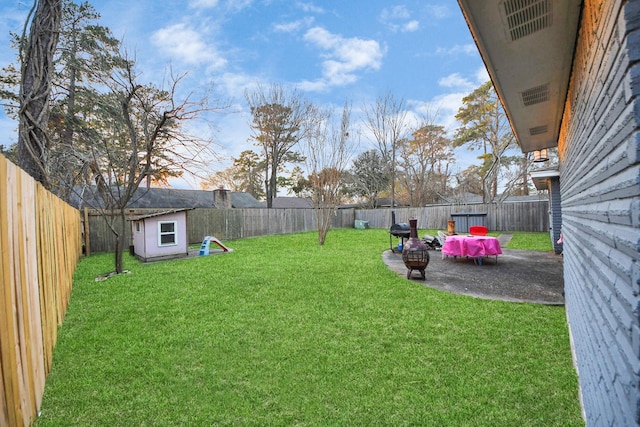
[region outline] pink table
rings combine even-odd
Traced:
[[[482,257],[489,256],[496,256],[502,253],[499,241],[496,237],[488,236],[476,236],[456,235],[446,236],[445,242],[442,248],[442,254],[455,257],[464,256],[476,258],[481,265]]]

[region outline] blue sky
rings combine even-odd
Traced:
[[[229,113],[212,115],[218,152],[223,156],[221,160],[212,160],[208,169],[212,172],[228,166],[229,158],[254,147],[248,140],[250,118],[244,98],[244,90],[273,83],[295,88],[316,104],[341,108],[346,99],[352,103],[352,123],[356,128],[361,126],[359,118],[363,107],[374,102],[377,97],[390,92],[407,102],[410,117],[417,117],[428,112],[450,131],[456,128],[454,117],[463,97],[489,78],[458,6],[454,0],[429,1],[409,0],[395,2],[378,0],[353,1],[239,0],[95,0],[90,2],[102,17],[100,23],[110,29],[136,59],[142,80],[160,84],[170,68],[176,73],[188,72],[181,89],[197,93],[213,83],[215,97],[231,102]],[[20,32],[30,5],[23,0],[0,0],[0,65],[4,66],[16,56],[7,43],[9,31]],[[0,117],[0,145],[16,141],[15,124],[1,112]],[[456,171],[476,162],[475,153],[457,149]],[[206,125],[193,123],[195,132],[211,132]],[[360,150],[373,148],[372,143],[361,137]],[[174,185],[198,187],[196,180]]]

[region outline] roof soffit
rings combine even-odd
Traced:
[[[458,0],[460,6],[496,89],[502,101],[522,151],[527,152],[556,146],[569,82],[582,0]]]

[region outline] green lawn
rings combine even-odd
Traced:
[[[48,379],[38,426],[171,426],[175,425],[326,426],[422,425],[445,426],[583,426],[578,399],[577,378],[572,364],[564,308],[483,300],[438,291],[405,279],[387,269],[379,256],[388,246],[388,230],[330,230],[325,246],[318,246],[316,233],[263,237],[226,242],[234,253],[144,265],[129,257],[124,265],[132,273],[95,283],[94,278],[112,268],[112,255],[96,255],[79,262],[70,305],[55,348],[53,369]]]

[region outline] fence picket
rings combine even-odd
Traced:
[[[198,208],[188,211],[188,236],[190,244],[199,244],[205,235],[214,235],[222,240],[228,240],[266,235],[283,234],[317,230],[315,210],[310,209],[210,209]],[[446,229],[452,213],[461,212],[487,212],[486,221],[490,230],[499,231],[549,231],[548,200],[543,199],[534,201],[512,202],[497,204],[481,204],[429,206],[420,208],[394,208],[396,222],[408,222],[409,218],[416,217],[420,229]],[[332,228],[344,228],[353,227],[355,220],[367,220],[370,228],[389,228],[391,224],[391,209],[385,209],[339,209],[332,220]],[[95,211],[87,210],[84,215],[85,225],[88,221],[88,233],[91,246],[86,252],[113,252],[114,237],[104,218]],[[159,211],[157,209],[138,209],[130,213],[132,216]],[[131,241],[130,226],[125,229],[125,241]]]
[[[46,376],[50,370],[52,354],[58,327],[64,316],[70,294],[73,273],[81,252],[81,225],[79,212],[47,191],[24,172],[0,155],[0,316],[0,425],[27,426],[33,422],[40,409]]]

